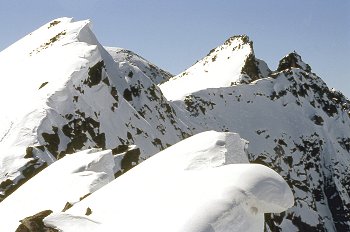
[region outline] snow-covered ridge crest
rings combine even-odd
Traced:
[[[241,163],[249,163],[246,152],[248,146],[248,142],[240,137],[239,134],[230,132],[224,133],[213,131],[207,131],[190,137],[179,142],[177,146],[174,145],[161,152],[156,156],[149,158],[163,164],[156,169],[162,169],[161,173],[166,173],[169,171],[173,172],[175,170],[198,170],[217,167],[228,164]]]
[[[209,88],[227,87],[234,84],[247,83],[260,78],[267,77],[267,75],[270,71],[265,62],[262,61],[255,58],[253,47],[253,44],[246,35],[242,35],[238,36],[233,36],[228,39],[221,45],[211,50],[208,55],[186,70],[168,81],[160,85],[160,87],[168,100],[178,100],[182,99],[188,94]]]
[[[59,45],[68,44],[72,42],[86,42],[84,41],[89,38],[80,35],[84,29],[91,29],[91,24],[90,20],[75,21],[73,18],[63,17],[55,19],[40,27],[36,30],[25,36],[21,39],[11,45],[7,48],[1,52],[1,57],[7,57],[1,62],[13,62],[13,60],[20,61],[18,60],[26,59],[30,56],[34,56],[35,54],[39,54],[51,47]]]
[[[13,45],[5,52],[1,52],[0,59],[6,67],[2,80],[0,105],[7,110],[0,115],[0,200],[6,197],[27,179],[62,156],[93,147],[114,149],[121,145],[137,144],[141,152],[132,160],[135,164],[164,148],[171,145],[190,134],[189,127],[181,120],[175,117],[175,110],[166,100],[159,89],[147,74],[152,74],[155,79],[162,79],[160,69],[154,66],[148,72],[126,61],[122,62],[114,61],[112,56],[100,45],[92,31],[89,20],[73,22],[69,17],[51,21]]]
[[[111,149],[103,151],[99,149],[92,149],[73,154],[65,157],[52,164],[27,182],[7,198],[0,203],[0,216],[3,220],[0,224],[0,231],[15,231],[18,226],[21,219],[47,209],[57,212],[66,210],[90,194],[108,183],[114,179],[114,172],[113,174],[114,163]]]
[[[247,141],[240,139],[239,134],[209,131],[195,135],[176,144],[155,155],[75,205],[64,213],[55,213],[44,219],[45,225],[64,231],[78,231],[83,228],[88,231],[110,231],[116,228],[122,231],[228,231],[234,230],[239,231],[263,231],[264,212],[282,212],[293,205],[293,195],[287,183],[277,173],[266,167],[256,164],[241,163],[248,161],[245,152]],[[231,164],[236,161],[241,164]]]
[[[5,66],[0,94],[5,93],[0,103],[10,107],[0,115],[0,201],[33,175],[62,156],[84,149],[95,147],[113,150],[117,163],[113,171],[121,174],[152,155],[193,134],[208,130],[225,131],[234,131],[251,142],[247,150],[251,162],[262,163],[278,172],[292,186],[295,199],[295,206],[280,214],[266,214],[266,231],[350,231],[349,212],[350,174],[350,101],[340,93],[329,88],[316,74],[312,73],[300,56],[296,54],[283,58],[277,71],[271,73],[263,62],[250,55],[241,69],[240,80],[227,87],[207,88],[186,95],[184,100],[167,101],[155,83],[165,80],[158,68],[149,68],[148,63],[129,51],[111,50],[107,51],[99,44],[86,21],[72,23],[69,18],[50,22],[21,42],[23,49],[16,48],[19,43],[7,50],[16,52],[1,52],[0,59]],[[215,172],[225,164],[236,163],[228,160],[230,150],[225,136],[220,139],[211,141],[197,154],[190,152],[193,143],[189,143],[186,158],[172,159],[180,167],[177,172],[186,175],[190,173]],[[198,66],[197,74],[203,73],[219,60],[219,53],[214,62],[210,58],[206,65]],[[141,193],[135,193],[132,197],[147,200]],[[182,91],[183,86],[179,85],[169,91]],[[84,219],[92,221],[85,214],[87,208],[81,210]],[[258,212],[253,208],[249,207],[243,212]],[[212,155],[210,146],[216,149],[217,155]],[[221,70],[224,74],[233,64],[227,63],[228,69]],[[71,216],[70,219],[75,220],[71,213],[60,216]],[[170,164],[169,172],[176,171]],[[243,199],[246,195],[237,193]],[[225,141],[225,146],[217,146]],[[216,80],[215,72],[211,77]],[[175,149],[173,154],[179,154]]]
[[[0,62],[5,67],[3,75],[2,84],[0,95],[0,105],[7,110],[1,114],[2,120],[0,131],[0,137],[3,137],[6,130],[4,125],[7,125],[6,121],[10,121],[14,124],[25,115],[29,113],[36,108],[45,108],[47,98],[56,93],[57,89],[64,87],[65,83],[70,80],[71,76],[90,61],[83,57],[90,57],[96,47],[97,42],[94,37],[89,28],[89,20],[73,22],[71,18],[64,18],[54,20],[28,35],[0,53]],[[84,40],[94,42],[93,44],[86,44]],[[16,91],[14,91],[8,86],[16,86]],[[20,68],[13,67],[14,64]],[[77,57],[82,57],[78,61]]]
[[[1,140],[0,147],[0,181],[4,189],[12,188],[23,177],[21,172],[30,167],[36,169],[43,166],[44,162],[51,163],[55,160],[51,155],[40,152],[38,156],[32,157],[33,149],[27,149],[31,146],[40,146],[46,143],[39,138],[40,133],[47,133],[51,128],[45,127],[45,120],[51,122],[60,119],[59,109],[70,106],[62,104],[73,95],[64,89],[72,79],[83,76],[87,71],[89,63],[98,58],[96,54],[97,50],[96,41],[90,29],[88,20],[75,22],[70,18],[59,18],[48,23],[28,35],[0,53],[0,62],[5,68],[2,76],[0,90],[0,106],[5,109],[0,116],[0,136]],[[94,44],[88,44],[79,40],[94,42]],[[1,188],[1,195],[5,194]]]

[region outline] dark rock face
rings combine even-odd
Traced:
[[[259,67],[261,61],[258,60],[252,52],[246,59],[245,64],[242,69],[241,72],[241,73],[246,75],[245,78],[242,78],[241,83],[243,84],[247,84],[262,78],[268,77],[263,74],[261,69]],[[266,74],[270,74],[272,72],[269,70],[265,70],[269,73]]]
[[[325,183],[324,190],[330,210],[332,214],[334,224],[338,232],[339,231],[349,231],[350,229],[349,220],[350,222],[350,205],[349,203],[345,204],[343,200],[335,183],[337,179],[326,178]],[[347,185],[349,186],[350,183],[348,181]]]
[[[93,86],[97,85],[101,82],[103,74],[104,68],[105,68],[104,61],[99,61],[99,62],[90,68],[89,67],[88,77],[83,83],[87,85],[91,88]]]
[[[311,67],[307,64],[303,63],[301,57],[295,52],[293,52],[284,57],[281,61],[280,59],[279,65],[277,69],[277,71],[281,71],[292,68],[300,68],[307,72],[311,72]]]
[[[112,150],[112,153],[115,155],[122,154],[123,156],[123,158],[121,159],[120,168],[121,168],[116,174],[115,172],[115,177],[118,177],[137,165],[140,161],[140,156],[141,154],[140,149],[135,146],[125,145],[121,145]]]
[[[215,103],[208,101],[206,101],[195,96],[191,95],[187,96],[186,97],[184,100],[185,106],[186,104],[186,109],[190,112],[192,116],[198,116],[200,113],[205,114],[207,108],[213,109],[215,105]]]
[[[324,121],[322,117],[317,115],[314,115],[311,120],[314,121],[316,125],[323,125]]]
[[[256,63],[255,56],[252,54],[250,54],[247,59],[245,64],[241,71],[242,73],[247,75],[251,78],[250,82],[253,81],[254,81],[260,78],[259,75],[260,74],[259,69]]]
[[[17,189],[28,180],[34,176],[42,170],[47,167],[47,163],[43,162],[39,159],[37,158],[33,158],[35,159],[31,159],[23,168],[22,172],[23,178],[21,179],[16,183],[15,184],[12,180],[8,179],[5,181],[0,183],[0,188],[3,192],[0,196],[0,202],[3,200]]]
[[[21,223],[17,229],[16,228],[16,232],[58,232],[58,230],[51,228],[45,226],[42,220],[53,212],[50,210],[46,210],[41,212],[40,212],[32,216],[27,217],[23,219],[20,221]]]

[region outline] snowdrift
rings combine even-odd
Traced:
[[[271,212],[281,212],[292,206],[294,202],[292,193],[287,183],[274,171],[264,166],[257,164],[248,164],[245,152],[246,142],[240,138],[238,134],[209,131],[199,134],[180,142],[165,150],[155,155],[75,205],[64,213],[54,213],[44,219],[45,225],[64,231],[153,231],[264,231],[264,213]]]
[[[114,179],[114,174],[113,170],[114,164],[114,159],[110,150],[101,151],[97,148],[76,153],[65,157],[57,161],[28,181],[16,191],[3,201],[0,205],[0,216],[1,220],[0,227],[0,231],[14,231],[18,226],[21,219],[47,209],[60,212],[67,209],[90,194],[108,183]]]

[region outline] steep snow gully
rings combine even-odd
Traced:
[[[29,34],[0,53],[0,64],[2,68],[0,92],[0,105],[3,110],[0,115],[0,231],[197,231],[350,231],[350,102],[344,95],[328,86],[295,51],[282,58],[276,70],[270,70],[265,62],[255,57],[252,41],[245,35],[233,36],[185,71],[175,76],[129,50],[102,46],[92,31],[89,20],[75,21],[70,18],[59,18],[48,23]]]

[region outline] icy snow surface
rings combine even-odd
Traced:
[[[45,224],[66,231],[110,231],[114,230],[123,231],[189,231],[263,231],[264,225],[264,212],[282,212],[294,204],[292,192],[282,177],[272,170],[264,166],[256,164],[249,164],[245,153],[246,141],[240,139],[239,134],[210,131],[198,134],[178,143],[148,159],[128,172],[94,193],[64,213],[53,214],[44,219]],[[83,215],[88,211],[92,213],[88,216]],[[236,162],[241,164],[231,164]]]

